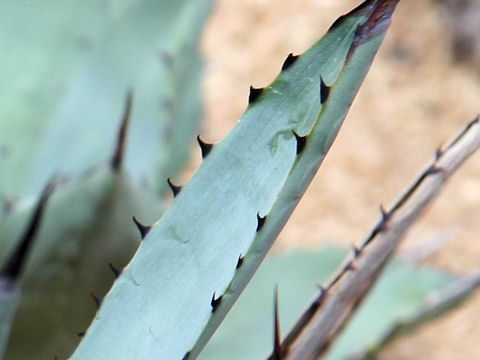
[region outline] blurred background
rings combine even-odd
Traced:
[[[25,1],[0,4],[0,52],[9,55],[1,57],[0,111],[0,197],[3,203],[0,215],[7,219],[21,197],[35,195],[58,167],[74,178],[84,179],[85,174],[107,163],[111,158],[127,91],[133,87],[135,97],[124,174],[137,185],[135,194],[147,189],[161,194],[168,188],[164,179],[171,175],[177,184],[187,183],[201,161],[199,147],[192,147],[188,167],[176,177],[190,150],[186,145],[194,139],[199,105],[195,99],[201,66],[194,50],[202,19],[210,10],[199,1],[183,1],[90,0],[82,2],[83,11],[78,11],[78,1]],[[280,255],[292,249],[317,249],[324,245],[347,246],[360,242],[379,218],[379,204],[389,205],[416,176],[441,144],[446,144],[463,126],[480,112],[480,0],[402,0],[396,10],[390,30],[331,150],[317,176],[271,251]],[[249,86],[263,87],[274,81],[288,53],[301,54],[321,37],[336,18],[359,4],[359,0],[217,0],[200,42],[206,68],[201,88],[204,111],[200,129],[202,140],[211,143],[219,142],[230,130],[247,107]],[[420,261],[450,272],[467,275],[480,266],[480,154],[475,154],[455,175],[435,203],[409,233],[399,252],[406,257],[440,246]],[[476,359],[480,353],[479,292],[460,308],[389,346],[379,357],[389,359]],[[147,224],[157,218],[157,212],[146,211],[142,218]],[[87,295],[93,286],[89,285],[78,291]],[[111,260],[99,259],[102,268]],[[134,231],[128,212],[128,226]],[[137,232],[131,235],[137,246]]]
[[[358,244],[378,218],[380,204],[390,205],[432,157],[437,147],[448,142],[460,129],[480,112],[480,1],[424,1],[402,0],[396,10],[391,28],[332,148],[317,176],[275,244],[273,251],[280,252],[294,247],[315,248],[323,244]],[[207,105],[202,135],[208,142],[220,141],[233,126],[247,106],[248,86],[265,87],[276,77],[285,58],[290,52],[302,53],[323,33],[337,17],[357,5],[360,1],[346,0],[219,0],[203,40],[203,50],[207,60],[204,98]],[[434,204],[408,234],[401,249],[404,254],[416,252],[419,248],[442,242],[442,248],[423,261],[458,273],[469,273],[480,265],[480,154],[476,154],[460,169]],[[480,292],[464,306],[446,317],[431,324],[391,346],[383,356],[387,359],[472,359],[480,355],[480,325],[477,320],[480,301]],[[193,158],[200,160],[196,149]]]

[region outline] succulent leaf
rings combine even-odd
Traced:
[[[53,182],[47,185],[40,197],[22,237],[4,262],[0,269],[0,358],[3,358],[7,345],[14,317],[20,298],[20,286],[23,270],[31,247],[37,235],[48,200],[54,188]]]
[[[49,359],[55,352],[64,358],[70,354],[80,340],[76,333],[85,331],[96,310],[89,295],[92,291],[102,297],[115,279],[108,267],[110,261],[118,267],[126,264],[140,243],[141,239],[131,220],[131,213],[136,214],[142,219],[150,221],[161,212],[161,205],[154,194],[136,185],[123,174],[104,168],[83,179],[60,185],[51,197],[25,269],[22,285],[22,298],[12,330],[10,343],[7,352],[7,359],[34,358]],[[11,249],[17,244],[13,240],[24,229],[32,209],[28,207],[12,214],[0,222],[0,248]],[[2,251],[2,263],[6,254]]]
[[[366,1],[361,7],[338,21],[325,37],[282,72],[274,82],[260,93],[254,92],[247,111],[230,134],[213,148],[195,175],[176,197],[172,205],[152,227],[133,258],[104,299],[95,319],[71,359],[152,359],[195,359],[257,268],[309,184],[333,141],[382,40],[397,1]],[[297,157],[298,141],[294,133],[308,138]],[[244,254],[240,267],[238,254]]]

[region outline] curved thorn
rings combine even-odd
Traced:
[[[122,270],[119,269],[114,266],[112,262],[108,262],[110,263],[108,264],[110,269],[111,269],[115,276],[115,278],[118,278],[120,275],[122,271]]]
[[[243,263],[244,258],[240,253],[238,260],[237,259],[236,269],[240,268]]]
[[[181,186],[178,186],[174,184],[171,182],[171,178],[168,178],[167,180],[168,184],[170,187],[173,193],[173,196],[176,197],[180,192],[182,188]]]
[[[126,141],[128,125],[130,120],[133,101],[133,94],[131,90],[129,90],[127,96],[123,115],[117,139],[117,142],[114,154],[111,161],[111,168],[115,171],[120,171],[122,164],[126,145]]]
[[[263,92],[263,88],[255,88],[251,86],[250,85],[249,101],[248,99],[249,104],[253,103],[261,94]]]
[[[362,250],[362,249],[358,247],[353,244],[352,245],[353,250],[354,258],[356,258],[361,254]]]
[[[328,294],[329,288],[326,287],[320,284],[317,284],[317,288],[319,289],[320,293],[319,295],[315,297],[315,299],[313,303],[313,306],[316,307],[320,306]]]
[[[142,239],[144,239],[150,230],[151,230],[152,226],[148,226],[143,224],[134,216],[132,216],[132,218],[140,233]]]
[[[283,71],[287,69],[292,65],[293,65],[298,58],[300,56],[296,55],[293,55],[293,53],[290,53],[285,60],[282,66],[281,70]]]
[[[210,152],[214,145],[213,144],[205,143],[200,137],[200,135],[198,135],[197,138],[197,140],[201,149],[202,157],[202,159],[205,159]]]
[[[220,304],[223,296],[222,295],[217,298],[215,296],[215,291],[212,296],[211,302],[212,312],[213,313],[214,313]]]
[[[443,156],[444,152],[444,149],[443,151],[442,146],[440,146],[436,149],[435,154],[435,161],[437,161]]]
[[[351,260],[346,264],[345,269],[346,270],[354,271],[358,269],[358,268],[354,260],[353,259]]]
[[[307,136],[301,136],[296,133],[295,130],[292,130],[293,133],[296,139],[297,145],[296,150],[296,154],[299,155],[303,150],[306,144],[307,138]]]
[[[95,303],[97,307],[97,309],[100,308],[101,304],[103,299],[99,297],[93,292],[91,292],[90,295],[95,302]]]
[[[385,209],[382,203],[379,207],[380,209],[382,220],[383,222],[387,222],[390,217],[390,215]]]
[[[434,164],[428,168],[426,172],[426,175],[433,175],[442,172],[444,169]]]
[[[259,213],[257,213],[257,225],[256,232],[259,232],[263,226],[267,217],[268,216],[261,217]]]
[[[189,351],[186,353],[185,354],[182,359],[183,360],[188,360],[190,357],[191,352]]]

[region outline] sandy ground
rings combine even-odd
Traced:
[[[469,67],[454,65],[447,39],[448,35],[437,8],[429,1],[403,0],[398,7],[389,33],[330,153],[316,178],[274,247],[274,252],[295,247],[317,247],[324,243],[347,244],[359,242],[378,218],[379,203],[390,204],[430,158],[439,144],[445,143],[466,123],[480,111],[480,73]],[[302,53],[321,36],[335,19],[360,2],[349,0],[218,0],[218,5],[206,32],[203,47],[208,62],[205,97],[207,105],[206,124],[201,137],[210,142],[219,141],[229,131],[246,108],[249,86],[266,86],[275,78],[287,53]],[[425,260],[448,270],[467,273],[480,265],[480,220],[480,154],[476,154],[456,175],[433,206],[409,234],[402,246],[402,251],[409,251],[429,241],[451,240],[443,249]],[[389,347],[381,358],[390,359],[480,359],[480,323],[476,309],[480,308],[480,292],[462,308]]]

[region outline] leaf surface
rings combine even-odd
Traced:
[[[171,206],[149,232],[134,257],[107,295],[94,321],[71,359],[152,359],[192,359],[197,356],[258,267],[312,179],[335,137],[388,27],[396,1],[367,1],[364,5],[338,21],[320,41],[282,72],[272,84],[261,92],[251,91],[249,107],[232,132],[213,148],[189,183],[183,188]]]

